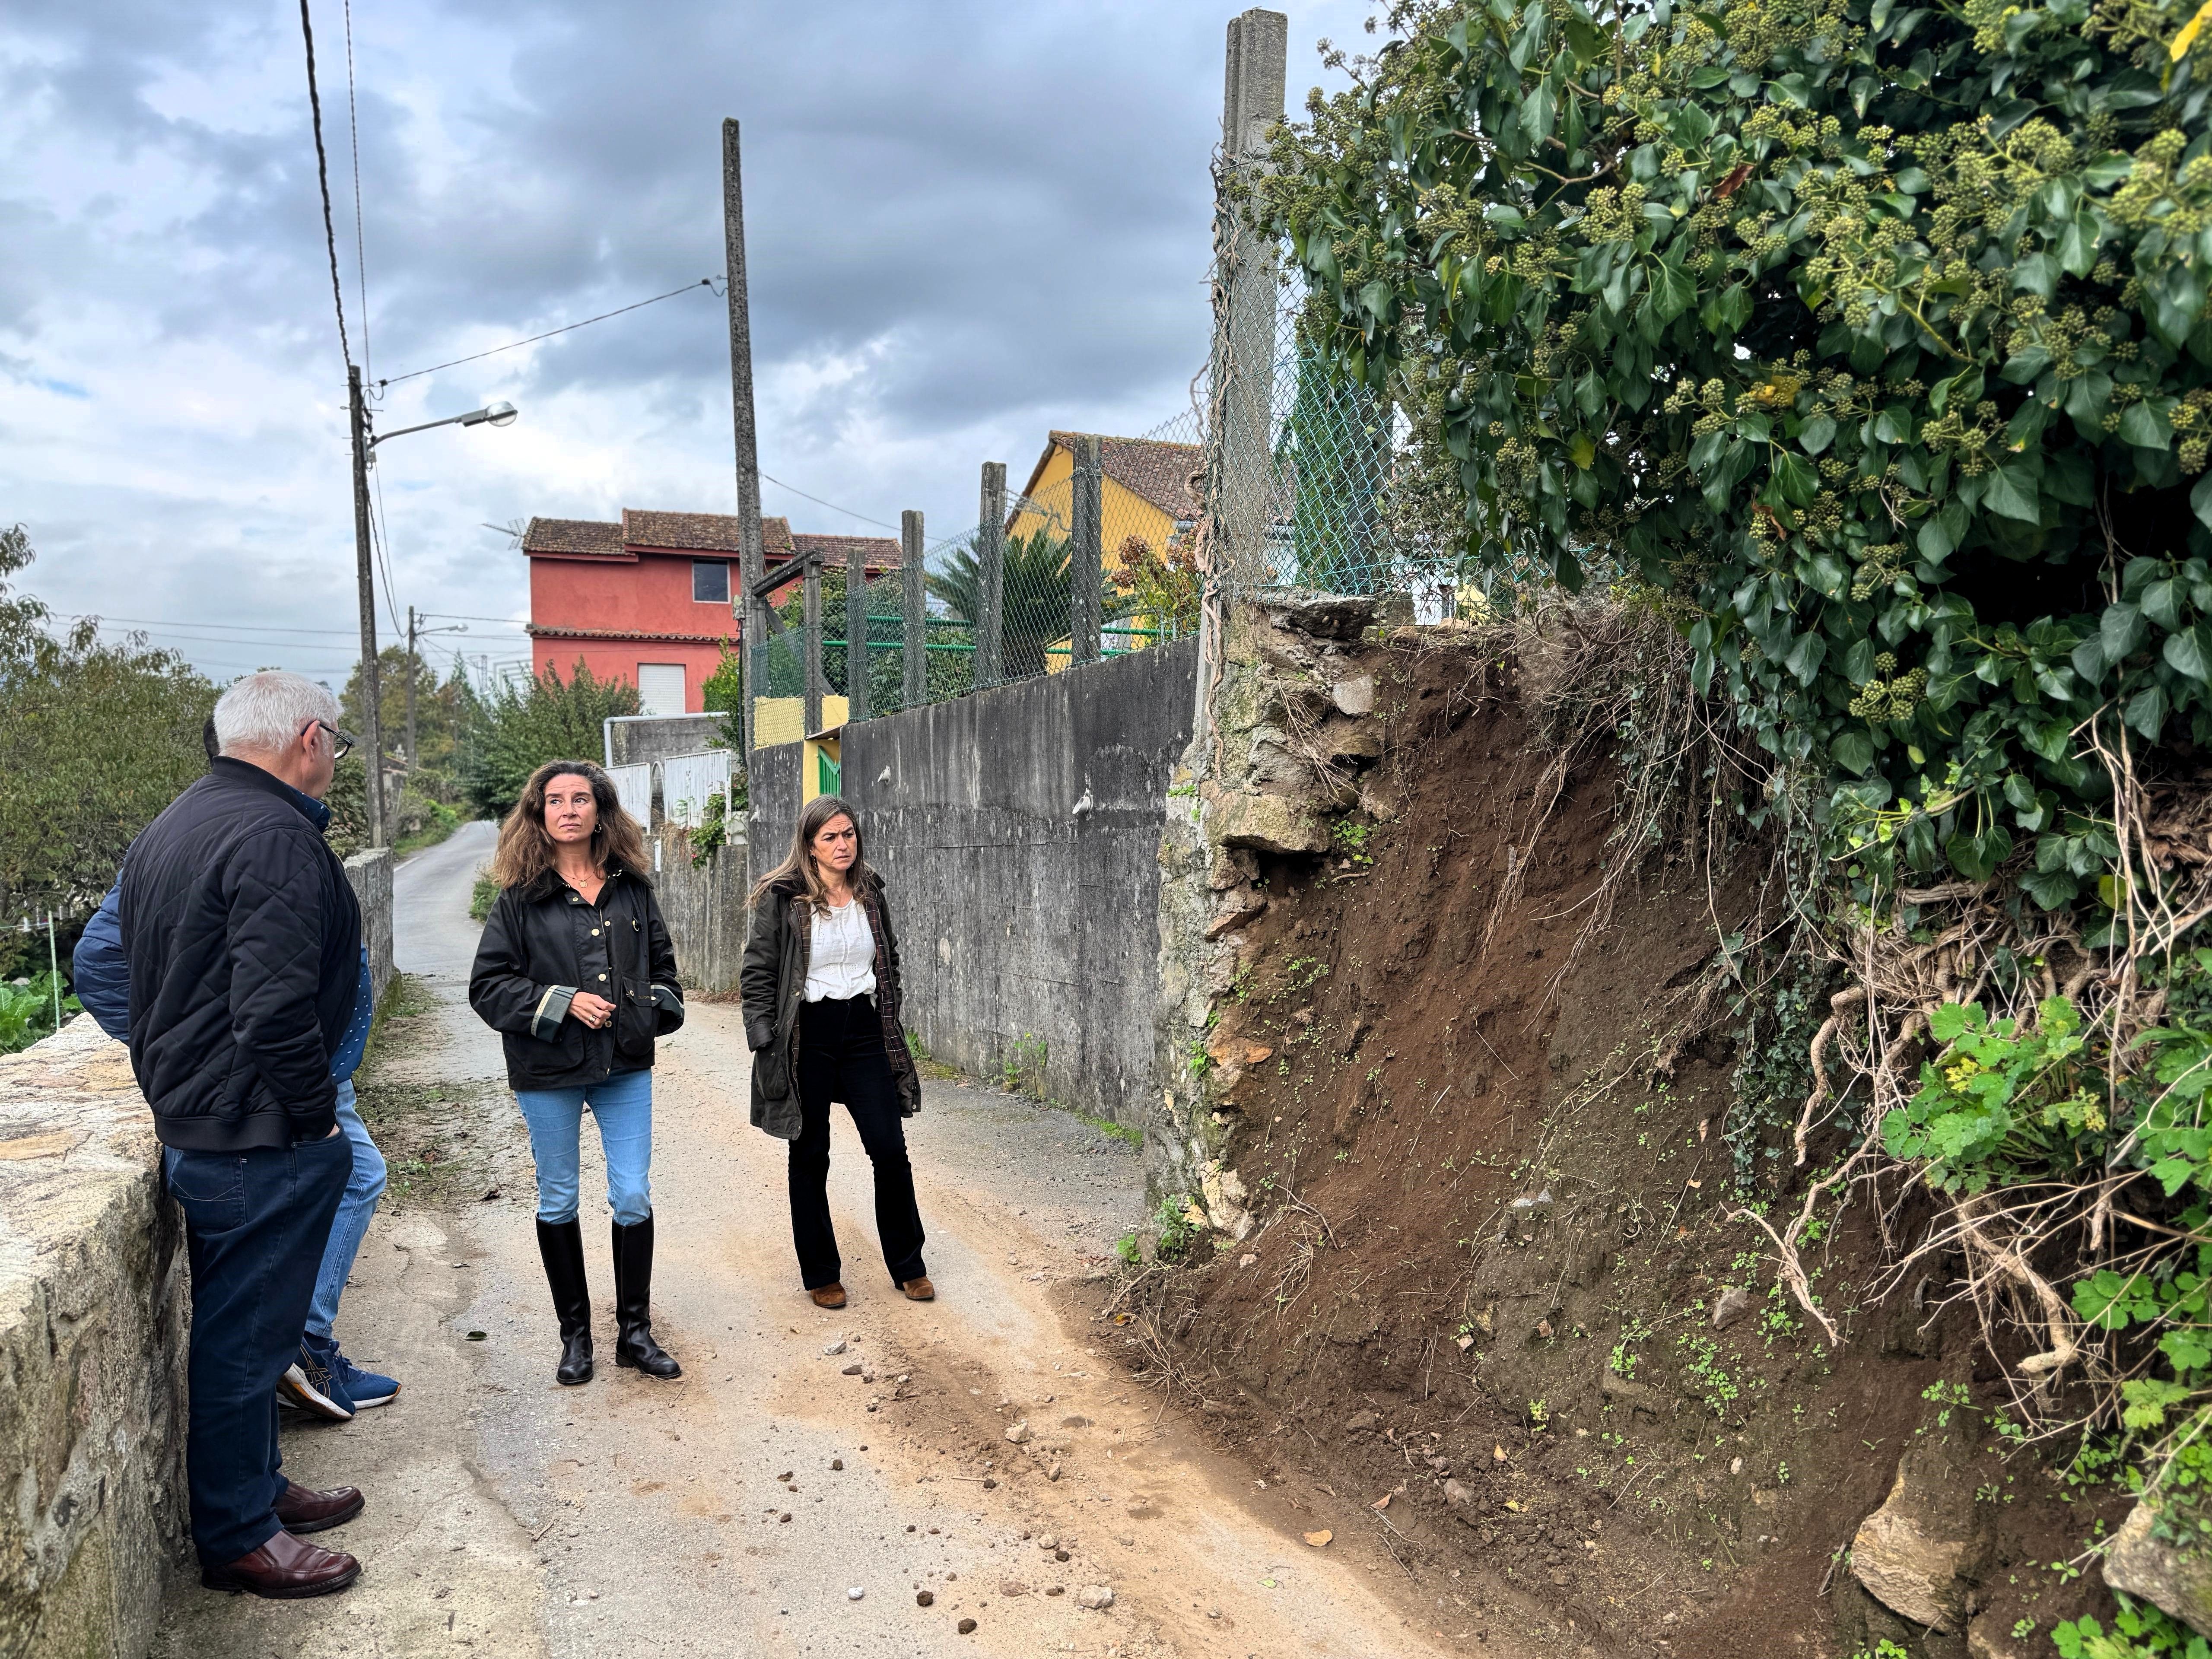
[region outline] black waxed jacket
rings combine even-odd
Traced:
[[[748,1043],[751,1049],[750,1122],[786,1141],[799,1139],[803,1125],[798,1085],[799,1017],[807,976],[813,915],[799,878],[793,875],[772,884],[756,902],[739,979]],[[876,1000],[902,1115],[915,1115],[921,1103],[919,1077],[902,1029],[899,951],[880,879],[859,890],[875,943]]]
[[[155,818],[132,845],[121,878],[118,923],[128,975],[129,1044],[133,1068],[163,1145],[185,1151],[231,1153],[325,1138],[336,1124],[331,1060],[352,1017],[361,969],[361,910],[342,865],[323,839],[329,810],[257,766],[223,757]]]
[[[650,1068],[656,1037],[680,1028],[685,1013],[673,949],[648,881],[617,865],[611,868],[595,905],[550,871],[526,887],[503,890],[487,920],[470,980],[470,1005],[487,1024],[501,1033],[510,1087],[519,1091],[586,1086],[617,1073]],[[580,990],[604,996],[617,1006],[607,1027],[592,1030],[568,1016],[570,1002]]]

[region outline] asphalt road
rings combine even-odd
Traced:
[[[491,826],[474,823],[398,872],[397,957],[431,1004],[383,1036],[363,1083],[394,1107],[395,1188],[366,1242],[338,1324],[347,1351],[402,1377],[400,1398],[343,1426],[294,1426],[284,1446],[288,1474],[305,1485],[359,1484],[367,1514],[323,1540],[361,1556],[363,1577],[344,1595],[291,1604],[212,1595],[179,1574],[156,1656],[573,1656],[934,1655],[1303,1656],[1328,1659],[1431,1654],[1378,1549],[1308,1547],[1292,1518],[1122,1369],[1120,1334],[1087,1316],[1110,1243],[1143,1219],[1135,1152],[1065,1114],[972,1087],[933,1083],[909,1129],[939,1301],[915,1305],[896,1294],[874,1252],[866,1165],[848,1121],[836,1126],[831,1191],[853,1304],[825,1314],[802,1295],[788,1237],[781,1146],[746,1123],[747,1059],[736,1008],[695,1000],[684,1030],[662,1044],[655,1072],[656,1330],[686,1375],[665,1385],[615,1369],[603,1170],[586,1123],[584,1194],[601,1370],[586,1388],[554,1385],[555,1327],[535,1252],[530,1161],[493,1036],[466,1009],[465,979],[477,932],[465,906]],[[1079,1607],[1082,1590],[1111,1588],[1109,1609]]]

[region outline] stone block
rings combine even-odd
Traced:
[[[1273,625],[1317,639],[1357,640],[1376,620],[1376,600],[1368,597],[1330,594],[1304,590],[1291,590],[1279,595],[1271,595],[1261,603]]]
[[[2153,1604],[2202,1634],[2212,1635],[2212,1555],[2201,1551],[2185,1553],[2154,1534],[2155,1507],[2138,1502],[2117,1532],[2103,1561],[2103,1578],[2111,1588]]]
[[[1869,1594],[1895,1613],[1948,1636],[1962,1632],[1966,1616],[1965,1577],[1974,1556],[1972,1479],[1963,1472],[1965,1449],[1947,1439],[1915,1442],[1901,1459],[1893,1489],[1882,1506],[1863,1521],[1851,1546],[1851,1569]]]
[[[1218,847],[1248,848],[1279,856],[1315,855],[1326,852],[1330,843],[1327,830],[1296,804],[1282,797],[1234,794],[1223,797],[1207,823],[1211,837]]]

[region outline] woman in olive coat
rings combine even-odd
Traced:
[[[912,1300],[934,1298],[922,1256],[924,1237],[902,1125],[920,1107],[919,1079],[900,1020],[900,958],[882,881],[865,860],[857,816],[842,799],[822,795],[802,809],[789,856],[753,890],[751,931],[740,977],[751,1066],[751,1122],[789,1143],[788,1185],[794,1243],[804,1287],[817,1306],[835,1309],[848,1300],[827,1196],[831,1103],[844,1102],[874,1168],[876,1219],[884,1261],[893,1282]]]

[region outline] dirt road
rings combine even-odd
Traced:
[[[694,1003],[685,1030],[663,1045],[655,1079],[656,1329],[686,1374],[664,1385],[614,1368],[603,1173],[587,1127],[584,1193],[602,1368],[586,1388],[556,1387],[554,1327],[535,1253],[529,1159],[493,1039],[465,1007],[471,874],[489,849],[489,825],[473,825],[399,870],[396,947],[418,1012],[391,1024],[363,1079],[363,1097],[394,1169],[393,1189],[365,1245],[338,1326],[347,1351],[403,1378],[400,1399],[344,1426],[296,1426],[286,1439],[287,1473],[305,1485],[359,1484],[370,1499],[364,1517],[331,1537],[365,1561],[362,1580],[346,1595],[289,1605],[211,1595],[179,1576],[157,1656],[744,1655],[1413,1656],[1464,1648],[1459,1623],[1432,1648],[1388,1558],[1363,1533],[1316,1548],[1300,1533],[1328,1522],[1290,1510],[1200,1440],[1115,1362],[1113,1328],[1092,1323],[1073,1293],[1143,1212],[1135,1152],[1067,1115],[970,1087],[933,1083],[910,1133],[939,1301],[909,1304],[890,1285],[873,1248],[865,1161],[846,1121],[837,1126],[831,1191],[853,1304],[836,1315],[816,1310],[799,1291],[783,1195],[783,1148],[745,1122],[747,1059],[735,1007]],[[1107,1610],[1078,1605],[1092,1586],[1114,1591]]]

